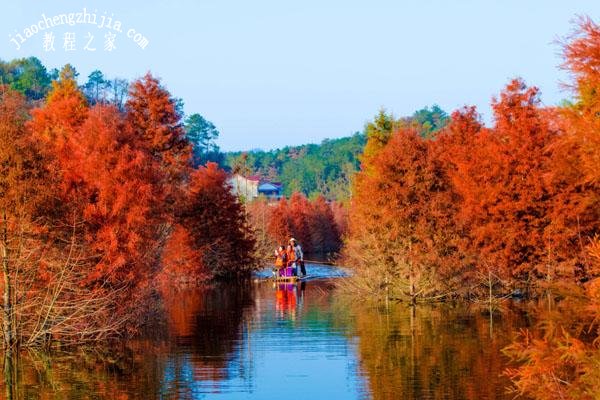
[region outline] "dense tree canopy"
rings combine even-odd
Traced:
[[[56,339],[64,343],[98,340],[133,331],[144,321],[143,315],[150,310],[157,282],[177,283],[206,281],[216,277],[244,277],[254,268],[254,240],[242,205],[231,192],[226,180],[227,174],[215,164],[195,168],[192,162],[192,148],[183,126],[180,104],[154,76],[148,74],[132,83],[124,107],[108,102],[100,92],[104,81],[101,73],[92,73],[87,97],[77,83],[77,71],[67,64],[53,82],[44,100],[32,109],[24,96],[6,85],[0,85],[0,167],[0,210],[2,223],[3,301],[4,343],[9,346],[28,346],[47,345]]]
[[[54,70],[49,73],[40,60],[35,57],[19,59],[9,62],[4,62],[0,60],[0,84],[4,85],[8,85],[13,89],[19,91],[29,99],[34,100],[42,100],[51,88],[51,81],[57,77],[58,71]]]
[[[588,252],[600,230],[600,202],[598,182],[598,93],[600,83],[598,68],[598,26],[584,18],[577,33],[565,46],[565,66],[574,76],[575,101],[562,107],[544,107],[540,101],[538,88],[528,86],[520,79],[513,79],[492,103],[494,121],[490,127],[484,127],[473,107],[454,112],[448,123],[443,115],[439,117],[441,128],[431,132],[413,121],[396,120],[382,112],[368,126],[368,140],[362,159],[361,171],[354,180],[347,251],[357,267],[357,277],[364,273],[364,289],[382,295],[416,299],[425,297],[472,295],[485,290],[487,294],[519,292],[534,293],[535,289],[551,283],[580,285],[599,278]]]

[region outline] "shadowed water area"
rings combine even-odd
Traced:
[[[16,399],[288,399],[510,399],[515,396],[506,392],[509,382],[502,374],[507,362],[501,352],[519,328],[531,325],[522,313],[508,308],[491,316],[485,309],[444,304],[418,306],[414,308],[401,304],[377,307],[355,300],[344,299],[332,285],[344,272],[338,268],[309,265],[309,273],[313,278],[301,284],[276,284],[262,280],[264,272],[249,283],[172,291],[164,294],[162,323],[140,339],[106,349],[84,350],[63,354],[24,353],[12,370],[5,368],[11,378],[5,381],[1,394]]]

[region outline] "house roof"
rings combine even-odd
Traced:
[[[280,188],[281,187],[277,186],[270,182],[265,182],[258,187],[258,191],[278,191]]]
[[[259,183],[259,188],[263,187],[264,186],[263,190],[278,190],[282,189],[283,186],[281,182],[273,182],[264,180],[259,176],[258,175],[244,176],[238,173],[239,174],[234,174],[240,178],[242,178],[252,182],[256,182]]]

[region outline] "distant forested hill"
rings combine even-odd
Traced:
[[[331,200],[345,201],[350,197],[351,181],[353,174],[360,169],[360,156],[363,152],[368,137],[384,135],[402,126],[415,125],[420,128],[422,136],[431,137],[438,130],[447,124],[449,118],[446,112],[436,105],[418,110],[409,117],[395,118],[382,109],[372,122],[367,123],[363,132],[356,132],[353,136],[336,139],[326,139],[320,144],[310,144],[267,151],[257,150],[246,152],[230,152],[225,154],[223,166],[227,169],[246,175],[257,175],[269,180],[283,183],[285,196],[289,196],[294,192],[301,192],[310,197],[314,197],[320,194]]]
[[[234,171],[249,175],[257,174],[266,179],[283,182],[284,186],[284,194],[288,196],[295,192],[302,192],[310,197],[321,194],[330,199],[345,200],[349,195],[350,181],[351,177],[358,169],[360,164],[359,157],[362,153],[366,142],[365,134],[356,132],[353,136],[337,139],[326,139],[320,144],[310,144],[267,151],[235,152],[226,153],[225,166]]]

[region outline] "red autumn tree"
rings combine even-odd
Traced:
[[[302,194],[298,192],[294,192],[290,198],[289,203],[289,210],[290,234],[304,247],[304,251],[312,251],[311,229],[317,229],[317,227],[311,225],[311,205],[307,198]]]
[[[78,89],[76,80],[76,71],[68,63],[61,71],[58,80],[53,81],[51,90],[43,107],[35,109],[31,112],[32,116],[29,126],[34,136],[48,148],[48,153],[51,158],[50,168],[60,173],[62,177],[61,187],[64,200],[78,195],[70,191],[76,191],[81,180],[79,172],[79,165],[72,159],[79,158],[72,144],[72,139],[87,116],[88,108],[85,97],[82,92]]]
[[[129,97],[125,106],[128,123],[139,141],[143,143],[143,147],[147,148],[153,156],[162,159],[165,165],[176,167],[184,165],[189,162],[190,152],[190,147],[185,135],[181,118],[182,116],[176,99],[161,85],[160,80],[148,73],[142,78],[132,83],[130,87]]]
[[[51,198],[44,191],[43,179],[48,177],[44,170],[43,159],[36,144],[26,129],[26,123],[28,116],[26,103],[23,96],[3,85],[0,85],[0,256],[3,280],[0,284],[2,291],[2,327],[4,348],[9,355],[19,340],[18,335],[16,311],[19,307],[19,299],[24,294],[15,292],[22,284],[22,276],[16,271],[23,270],[29,271],[36,267],[26,264],[27,257],[32,255],[39,242],[39,234],[44,231],[43,221],[38,220],[43,216],[43,204]]]
[[[157,194],[161,195],[163,203],[163,209],[168,215],[173,213],[179,197],[182,193],[182,184],[189,171],[191,156],[191,147],[186,137],[182,122],[182,116],[177,101],[161,84],[159,80],[148,73],[142,78],[132,83],[130,87],[129,98],[125,105],[127,128],[131,131],[133,147],[147,152],[152,159],[159,166],[155,171],[154,183],[160,188]]]
[[[600,94],[597,90],[600,86],[600,26],[588,18],[582,18],[577,29],[570,42],[564,45],[564,56],[565,60],[563,67],[572,73],[574,80],[573,88],[576,96],[576,101],[572,107],[568,107],[565,112],[571,123],[570,135],[579,143],[578,150],[581,162],[580,167],[583,173],[585,181],[589,182],[595,185],[600,185],[600,172],[598,168],[600,161],[600,122],[598,118],[600,111]]]
[[[212,276],[210,269],[204,264],[202,256],[202,251],[196,248],[197,246],[189,231],[183,225],[175,225],[171,234],[165,245],[162,254],[162,269],[159,278],[164,287],[170,287],[179,284],[199,283],[209,280]]]
[[[77,103],[67,96],[54,97],[50,110],[37,110],[32,123],[26,126],[26,108],[24,100],[0,89],[0,139],[3,150],[0,154],[2,168],[8,168],[2,173],[0,202],[4,224],[2,244],[5,298],[4,332],[12,337],[12,345],[25,346],[48,346],[52,340],[60,339],[64,344],[100,340],[121,331],[126,321],[115,313],[119,290],[100,292],[84,283],[94,267],[92,254],[85,241],[85,225],[82,219],[81,199],[85,198],[80,171],[76,175],[72,163],[59,158],[65,148],[74,149],[71,139],[63,133],[72,128],[71,133],[77,133],[70,112],[77,108],[67,106]],[[55,146],[45,135],[54,135],[62,146]],[[32,131],[27,127],[46,128],[40,131]],[[65,88],[56,83],[57,90]],[[4,337],[8,344],[11,338]]]
[[[272,237],[274,242],[278,245],[286,245],[292,234],[291,222],[289,216],[289,204],[286,198],[282,198],[273,209],[271,213],[268,225],[268,234]]]
[[[481,140],[485,130],[475,107],[466,107],[451,114],[450,122],[438,135],[438,140],[433,145],[449,179],[453,191],[452,205],[455,209],[452,222],[454,233],[453,243],[456,251],[452,253],[456,258],[446,260],[447,266],[460,269],[464,278],[474,282],[478,279],[474,274],[474,266],[478,258],[477,252],[473,252],[471,233],[472,222],[471,217],[478,204],[474,199],[481,197],[484,192],[484,188],[480,187],[477,181],[470,178],[476,176],[481,169],[476,158],[478,154],[478,148],[486,144]],[[461,196],[460,192],[474,194],[470,196]]]
[[[102,255],[90,276],[90,281],[109,281],[133,284],[149,279],[156,262],[158,245],[154,227],[161,221],[153,218],[154,210],[160,207],[156,200],[156,190],[153,180],[155,176],[154,168],[159,168],[146,153],[132,146],[132,140],[125,127],[125,123],[121,115],[114,106],[95,105],[89,112],[86,120],[72,138],[72,145],[79,157],[73,159],[79,164],[79,171],[85,186],[86,201],[84,205],[83,213],[87,228],[87,239],[93,252]]]
[[[54,167],[61,172],[61,181],[64,188],[62,200],[71,208],[72,218],[86,230],[85,240],[99,263],[89,272],[88,282],[103,284],[107,280],[121,284],[132,284],[149,277],[152,254],[156,260],[156,250],[152,251],[155,239],[150,231],[155,229],[157,222],[150,217],[157,209],[154,198],[162,192],[155,187],[156,172],[159,168],[143,147],[138,146],[134,136],[127,128],[120,113],[113,107],[97,106],[91,111],[87,108],[84,97],[77,87],[73,70],[68,66],[61,73],[61,79],[55,83],[45,106],[34,111],[30,127],[36,136],[46,144],[54,161]]]
[[[331,206],[323,196],[318,196],[310,205],[310,214],[309,218],[310,228],[310,251],[320,254],[336,253],[340,250],[341,244],[341,239],[340,235]]]
[[[513,80],[497,100],[493,102],[495,125],[492,130],[480,132],[472,146],[468,144],[457,160],[452,179],[463,202],[461,214],[469,229],[469,253],[476,257],[476,265],[485,273],[491,271],[504,282],[514,278],[526,279],[530,274],[539,275],[548,273],[537,268],[545,265],[551,254],[550,246],[544,239],[544,231],[550,222],[549,215],[549,189],[543,180],[549,169],[549,158],[547,147],[557,135],[546,115],[540,108],[538,90],[526,87],[521,80]]]
[[[341,236],[331,207],[324,197],[320,196],[310,202],[303,194],[295,192],[289,200],[282,199],[276,204],[271,206],[268,215],[267,233],[269,237],[268,241],[272,246],[268,253],[270,258],[275,247],[288,244],[290,238],[294,237],[302,247],[304,253],[323,255],[330,253],[337,253],[341,246]],[[256,217],[252,217],[255,222]]]
[[[179,214],[180,223],[188,232],[192,249],[200,253],[201,267],[190,265],[191,270],[208,270],[216,278],[232,277],[242,277],[248,274],[255,266],[253,255],[255,242],[250,228],[247,223],[243,206],[232,192],[227,180],[227,174],[214,163],[207,163],[206,167],[201,167],[191,173],[189,187],[182,209]]]
[[[32,112],[33,117],[29,124],[33,134],[43,145],[49,160],[48,166],[57,176],[59,200],[65,216],[55,225],[54,234],[77,237],[71,241],[77,243],[77,268],[70,270],[77,273],[75,278],[80,288],[85,288],[90,291],[80,295],[109,299],[113,304],[105,309],[123,323],[132,323],[136,308],[147,293],[142,288],[146,287],[156,262],[158,252],[156,248],[156,220],[151,218],[156,208],[153,198],[153,173],[156,169],[145,152],[136,148],[120,114],[115,108],[98,106],[90,110],[76,84],[74,71],[68,66],[63,69],[59,82],[55,82],[44,106]],[[120,299],[130,299],[126,305]]]
[[[583,18],[570,41],[564,45],[564,67],[572,74],[574,81],[571,87],[575,95],[574,102],[557,110],[558,118],[554,118],[556,122],[565,132],[553,146],[552,171],[548,178],[549,183],[553,189],[553,206],[551,222],[548,232],[548,240],[552,240],[556,243],[555,250],[557,261],[565,269],[574,270],[579,278],[585,280],[591,277],[590,264],[586,255],[586,242],[600,232],[600,175],[598,166],[600,162],[600,121],[598,117],[600,110],[600,72],[598,67],[600,63],[600,27],[587,18]]]
[[[386,145],[363,166],[363,171],[356,176],[352,206],[350,213],[350,232],[347,251],[357,265],[357,275],[361,275],[368,290],[394,297],[410,297],[413,301],[420,297],[425,297],[443,289],[445,271],[440,266],[437,254],[441,254],[449,248],[444,223],[451,220],[447,214],[453,210],[448,201],[450,188],[431,144],[420,137],[417,129],[408,128],[395,132]]]

